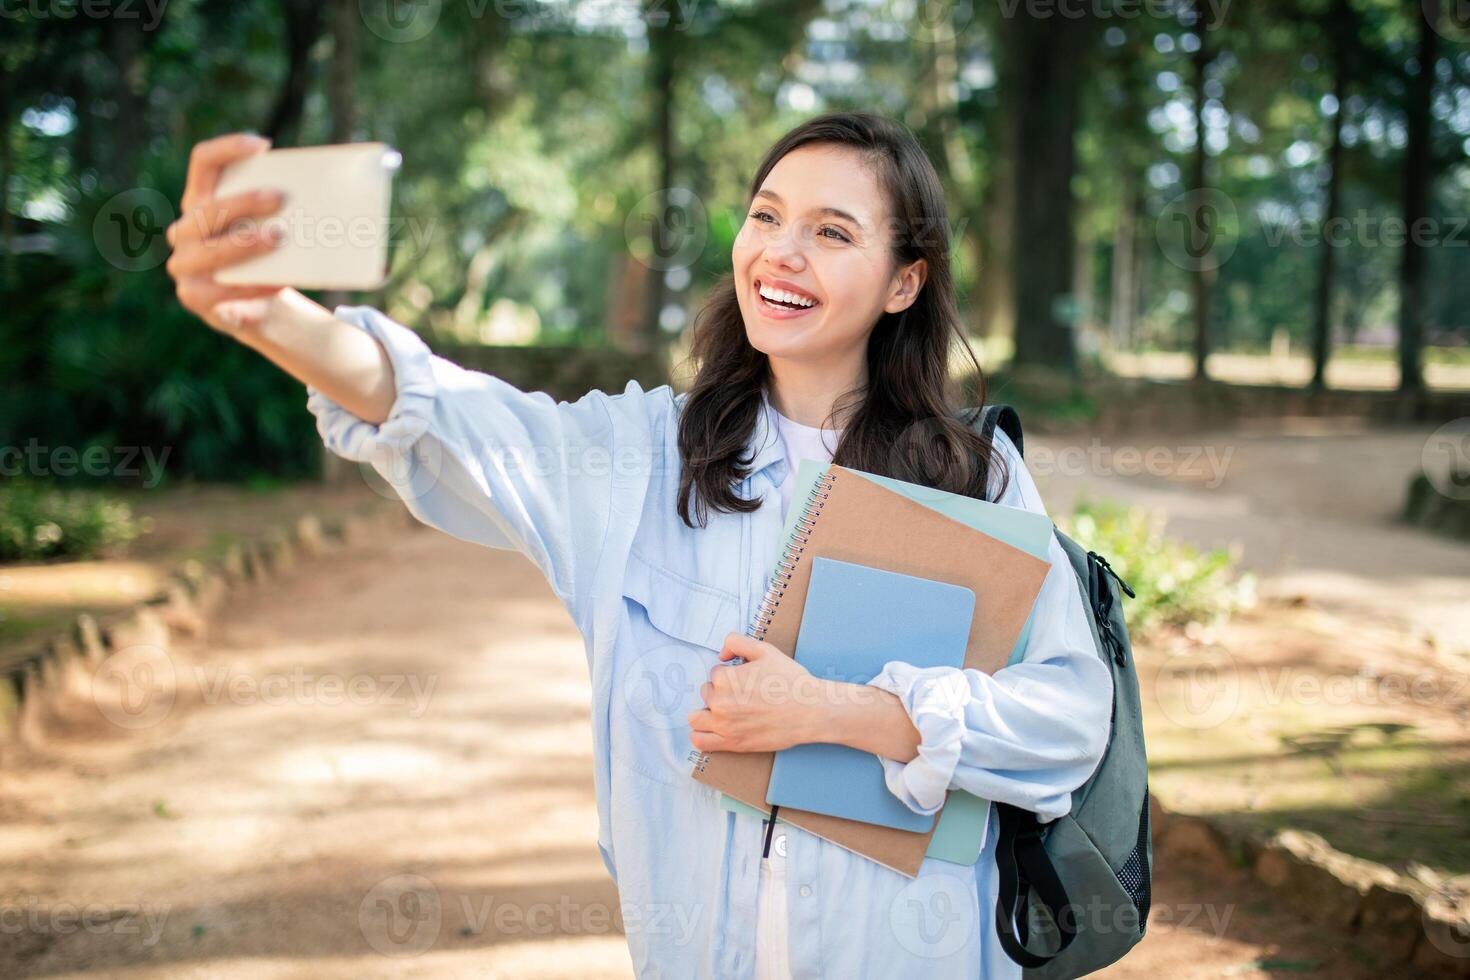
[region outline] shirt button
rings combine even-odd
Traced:
[[[800,895],[803,897],[809,897],[811,894],[811,889],[809,886],[803,885],[799,890]]]

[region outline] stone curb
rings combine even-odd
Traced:
[[[288,575],[301,563],[334,552],[337,548],[363,543],[389,530],[422,526],[398,500],[371,504],[366,512],[355,512],[327,522],[308,512],[288,526],[273,526],[252,540],[232,545],[213,568],[193,559],[182,561],[158,593],[123,610],[102,616],[81,612],[67,631],[44,640],[0,673],[0,741],[13,736],[33,745],[41,742],[47,713],[44,692],[63,690],[78,677],[94,673],[113,651],[146,644],[167,652],[176,636],[201,637],[231,593]]]
[[[1209,817],[1173,812],[1151,793],[1151,823],[1157,863],[1169,859],[1210,873],[1243,868],[1282,900],[1338,935],[1349,937],[1381,958],[1376,967],[1417,970],[1416,976],[1470,978],[1470,875],[1446,881],[1425,867],[1411,866],[1415,874],[1404,874],[1380,864],[1338,851],[1318,834],[1287,828],[1271,834],[1241,832]]]

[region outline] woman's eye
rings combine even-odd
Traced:
[[[838,229],[832,226],[827,226],[822,229],[823,233],[830,232],[828,231],[835,233],[830,237],[834,237],[837,240],[846,242],[849,241],[848,237]]]
[[[766,212],[762,211],[750,213],[749,217],[753,219],[760,220],[773,217]]]

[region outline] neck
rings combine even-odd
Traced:
[[[842,362],[816,364],[771,357],[769,361],[771,376],[769,388],[769,398],[774,408],[782,415],[796,423],[813,427],[827,427],[838,397],[848,392],[864,388],[867,382],[865,351],[859,348],[853,356]],[[846,418],[839,417],[830,421],[833,428],[846,428]]]

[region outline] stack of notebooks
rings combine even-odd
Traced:
[[[806,459],[800,466],[782,554],[749,634],[793,656],[816,677],[862,684],[876,676],[889,661],[976,669],[990,674],[1023,656],[1036,597],[1050,566],[1048,555],[1053,526],[1048,516]],[[775,817],[912,877],[926,856],[970,866],[979,858],[991,804],[962,791],[951,791],[937,815],[917,815],[887,789],[879,757],[836,743],[806,743],[774,753],[694,752],[693,778],[721,791],[724,808]]]

